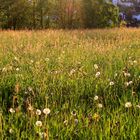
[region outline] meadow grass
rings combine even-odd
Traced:
[[[31,31],[0,31],[0,140],[38,140],[42,139],[47,140],[140,140],[140,54],[140,29],[107,29],[101,30],[73,30],[69,31],[59,30]]]

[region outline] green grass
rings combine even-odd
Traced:
[[[69,31],[57,30],[35,31],[1,31],[0,34],[0,140],[37,140],[42,139],[49,140],[140,140],[140,107],[136,105],[140,105],[140,58],[140,29],[113,29],[105,30],[79,30]],[[40,116],[36,115],[36,110],[40,109],[42,112],[44,108],[49,108],[51,112],[47,116],[42,113]],[[36,121],[40,121],[43,123],[41,127],[36,126]],[[128,102],[133,105],[128,108],[124,106]],[[16,113],[12,113],[8,110],[12,107]],[[96,76],[97,72],[100,72],[100,76]],[[41,138],[41,133],[44,133],[44,137]],[[102,103],[102,108],[97,106]],[[114,83],[114,85],[110,85],[110,81]],[[95,100],[95,96],[98,96],[98,100]],[[33,108],[33,110],[29,110],[29,106]],[[94,68],[97,63],[98,69]]]

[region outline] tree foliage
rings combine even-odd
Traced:
[[[96,28],[103,27],[116,26],[118,22],[118,9],[113,4],[108,2],[108,3],[104,0],[52,0],[0,0],[0,28],[7,29],[26,29],[24,28],[33,29],[55,28]]]

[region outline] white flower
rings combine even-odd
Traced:
[[[76,112],[76,111],[72,111],[71,113],[74,117],[75,116],[77,115]]]
[[[136,107],[140,109],[140,105],[136,105]]]
[[[74,119],[75,124],[77,125],[78,123],[78,119]]]
[[[41,115],[41,110],[37,109],[36,111],[36,115]]]
[[[114,85],[114,82],[112,80],[109,84],[110,86]]]
[[[14,132],[12,128],[10,128],[9,131],[10,135],[11,134]]]
[[[19,71],[21,69],[17,68],[16,67],[16,71]]]
[[[95,76],[96,78],[100,76],[100,72],[97,72]]]
[[[42,122],[40,121],[36,121],[36,126],[41,127],[42,126]]]
[[[45,108],[43,111],[44,114],[47,115],[50,113],[50,109],[49,108]]]
[[[45,61],[49,61],[49,58],[45,58]]]
[[[43,132],[39,132],[39,136],[42,138],[44,138],[48,135],[47,134]]]
[[[9,111],[11,113],[15,113],[15,110],[12,108],[10,108]]]
[[[74,74],[76,71],[77,70],[73,69],[70,71],[70,75]]]
[[[32,87],[28,87],[28,91],[32,92],[31,91],[33,90]]]
[[[130,77],[132,75],[129,73],[124,72],[124,76],[126,77]]]
[[[97,69],[98,69],[98,65],[96,64],[94,64],[94,68]]]
[[[32,63],[35,61],[31,60],[29,61]]]
[[[133,81],[129,81],[129,83],[128,81],[129,85],[133,84]]]
[[[5,66],[2,70],[2,72],[6,72],[7,70],[7,68]]]
[[[99,99],[100,98],[96,95],[94,98],[95,101]]]
[[[62,123],[64,123],[64,125],[68,125],[68,121],[66,120]]]
[[[33,111],[33,107],[30,105],[29,104],[28,110]]]
[[[128,86],[129,86],[129,82],[125,82],[125,85]]]
[[[132,106],[131,102],[126,102],[125,105],[126,109],[127,108],[133,107]]]
[[[125,85],[128,86],[134,83],[132,82],[134,81],[128,81],[130,82],[125,82]]]
[[[138,62],[135,60],[132,62],[135,64]]]
[[[100,102],[98,105],[98,108],[103,108],[103,106]]]

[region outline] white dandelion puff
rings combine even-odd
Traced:
[[[95,75],[96,78],[100,76],[100,72],[97,72]]]
[[[49,108],[45,108],[44,110],[43,108],[43,113],[46,115],[50,114],[50,109]]]
[[[97,108],[103,108],[103,106],[100,102],[97,106],[99,107]]]
[[[11,113],[15,113],[15,110],[12,108],[10,108],[9,111]]]
[[[111,86],[115,85],[114,84],[114,82],[112,81],[108,84]]]
[[[100,98],[96,95],[95,97],[94,97],[95,102],[96,101]]]
[[[131,102],[126,102],[125,104],[125,108],[129,108],[133,106],[132,105]]]
[[[97,69],[98,69],[98,65],[96,64],[94,64],[94,68]]]
[[[41,110],[37,109],[36,111],[36,115],[41,115]]]
[[[41,127],[42,126],[42,122],[40,121],[36,121],[35,125],[36,123],[36,126]]]

